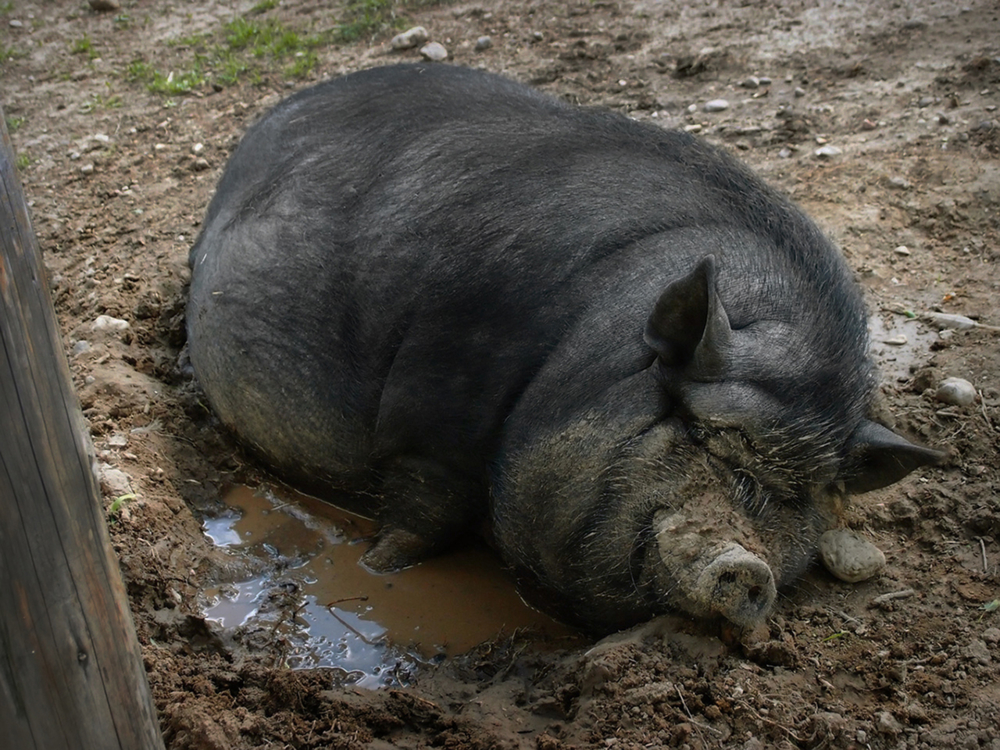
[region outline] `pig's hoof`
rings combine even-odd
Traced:
[[[776,600],[776,588],[772,572],[765,562],[741,546],[734,544],[727,548],[705,567],[699,576],[696,587],[700,599],[712,610],[740,627],[750,627],[760,622],[767,614]]]
[[[429,546],[424,538],[412,532],[401,529],[386,528],[382,530],[371,547],[361,556],[360,563],[370,571],[381,574],[394,572],[417,564],[428,556]]]

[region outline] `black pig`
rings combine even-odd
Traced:
[[[487,519],[502,556],[558,615],[594,632],[613,630],[670,609],[752,625],[768,613],[778,587],[803,573],[843,494],[889,485],[940,454],[911,444],[867,418],[876,380],[867,352],[866,313],[859,290],[839,252],[799,210],[728,155],[689,135],[567,105],[496,75],[448,66],[402,65],[368,70],[314,86],[283,101],[247,132],[224,173],[191,257],[193,271],[188,312],[191,363],[220,420],[294,482],[309,488],[352,492],[350,507],[379,519],[382,530],[362,560],[377,572],[416,564]]]

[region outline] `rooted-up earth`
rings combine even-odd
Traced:
[[[122,568],[168,748],[340,747],[599,748],[927,747],[1000,748],[1000,502],[997,498],[1000,400],[996,262],[1000,259],[1000,9],[992,2],[625,2],[398,2],[125,3],[107,12],[61,1],[0,3],[0,96],[46,265],[77,390],[93,436],[111,534]],[[290,670],[285,623],[301,604],[294,584],[287,584],[272,627],[233,631],[204,618],[207,583],[241,579],[249,565],[214,547],[201,529],[229,486],[269,481],[216,422],[181,364],[187,254],[224,163],[247,125],[282,97],[309,83],[367,66],[421,59],[419,47],[392,50],[393,35],[418,24],[458,63],[497,71],[574,102],[616,109],[639,119],[690,130],[735,152],[800,204],[841,245],[868,297],[874,352],[883,372],[883,418],[912,440],[950,451],[946,462],[885,490],[854,498],[846,521],[886,554],[886,569],[864,583],[846,584],[819,567],[781,599],[767,626],[746,634],[671,616],[596,643],[505,631],[462,655],[416,666],[378,691],[358,687],[337,668]],[[971,403],[938,400],[947,378],[963,378],[975,389]]]

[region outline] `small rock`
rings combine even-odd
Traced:
[[[935,393],[935,398],[940,401],[950,404],[960,406],[967,406],[975,401],[976,395],[976,390],[972,383],[962,378],[951,377],[946,379],[937,389]]]
[[[115,433],[107,439],[107,446],[117,448],[125,447],[128,443],[128,436],[123,433]]]
[[[898,335],[890,337],[883,339],[883,343],[895,346],[902,346],[908,343],[908,340],[905,334],[898,334]]]
[[[983,640],[987,643],[994,645],[1000,643],[1000,628],[991,627],[985,630],[982,634]]]
[[[119,10],[121,6],[116,0],[88,0],[91,8],[96,11],[101,12],[107,12]]]
[[[932,105],[935,101],[933,97],[926,96],[920,98],[918,102],[918,108],[924,108]]]
[[[11,19],[13,20],[9,21],[9,26],[12,28],[19,28],[23,27],[23,22],[20,22],[22,21],[15,19]]]
[[[197,156],[201,154],[204,151],[205,145],[199,142],[200,143],[195,143],[192,147],[192,153]]]
[[[763,76],[759,76],[759,82],[761,86],[767,86],[771,85],[772,81],[771,77]]]
[[[903,245],[895,247],[894,251],[897,254],[907,256],[911,255],[911,251],[907,246]]]
[[[963,655],[968,659],[982,665],[986,665],[990,663],[992,659],[987,645],[985,641],[977,638],[971,640],[969,644],[963,651]]]
[[[534,31],[531,36],[533,41],[540,42],[544,40],[544,34],[540,31]]]
[[[976,322],[970,318],[961,315],[935,312],[930,312],[920,316],[925,320],[939,329],[947,329],[966,330],[976,327]]]
[[[806,95],[806,91],[800,87],[796,87],[793,92],[793,94],[796,98],[800,98]]]
[[[82,174],[87,175],[94,173],[95,167],[93,163],[87,163],[80,166],[79,170]]]
[[[126,320],[119,319],[106,315],[101,315],[91,324],[91,329],[95,331],[122,331],[130,328],[130,324]]]
[[[210,169],[210,164],[206,158],[202,157],[198,157],[191,162],[190,169],[197,172],[204,171]]]
[[[902,727],[896,718],[889,711],[884,711],[879,713],[876,723],[876,730],[881,734],[889,735],[894,737],[902,731]]]
[[[787,148],[783,148],[778,152],[778,157],[786,159],[792,157],[792,151]]]
[[[750,76],[742,81],[740,85],[744,88],[753,89],[758,88],[761,84],[760,79],[755,76]]]
[[[107,464],[101,463],[98,467],[98,477],[101,490],[107,495],[111,497],[118,497],[131,492],[130,478],[126,473]]]
[[[445,47],[439,43],[432,42],[423,46],[420,50],[420,54],[429,61],[438,62],[445,61],[448,57],[448,53]]]
[[[841,155],[843,150],[835,146],[826,145],[816,149],[814,153],[817,158],[832,158]]]
[[[480,36],[476,41],[474,47],[475,51],[484,51],[488,49],[492,46],[492,40],[490,36]]]
[[[412,48],[423,44],[427,42],[429,38],[429,34],[425,28],[421,26],[411,28],[404,32],[393,37],[390,43],[393,50],[403,50]]]
[[[889,187],[902,190],[908,190],[913,186],[910,182],[904,178],[897,176],[888,179]]]
[[[824,533],[819,540],[819,550],[823,563],[832,574],[843,581],[854,583],[866,580],[876,575],[884,568],[886,561],[884,554],[872,543],[848,529],[834,529]]]
[[[85,340],[77,340],[72,347],[71,352],[74,357],[89,352],[92,348],[89,342]]]
[[[715,99],[707,102],[704,106],[704,111],[709,112],[719,112],[728,109],[730,105],[728,101],[724,99]]]

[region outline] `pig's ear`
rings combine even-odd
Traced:
[[[838,478],[843,481],[847,490],[852,493],[861,493],[885,487],[901,479],[916,468],[937,463],[945,457],[944,453],[912,444],[888,429],[869,420],[864,420],[857,429],[849,442],[848,453]]]
[[[732,332],[728,317],[719,299],[716,288],[716,266],[714,256],[708,255],[686,276],[670,284],[659,298],[645,328],[644,340],[657,354],[662,365],[687,369],[691,376],[706,380],[722,377],[725,370],[726,356],[731,346]]]

